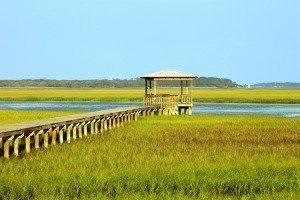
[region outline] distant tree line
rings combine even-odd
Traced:
[[[260,88],[258,87],[265,88],[300,88],[300,83],[292,82],[272,82],[268,83],[260,83],[252,85],[251,86],[251,87],[255,87]]]
[[[114,79],[110,80],[106,79],[98,80],[61,80],[39,79],[34,79],[12,80],[0,80],[0,87],[52,87],[75,88],[125,88],[140,87],[144,87],[144,79],[136,78],[138,79]],[[238,84],[229,79],[210,77],[200,77],[195,80],[194,85],[196,87],[210,87],[225,88],[229,88],[238,87]],[[170,82],[158,82],[158,85],[167,87],[170,86],[180,86],[180,81],[172,81]]]

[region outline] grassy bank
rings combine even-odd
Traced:
[[[295,199],[299,198],[300,182],[300,119],[293,119],[257,116],[250,117],[244,116],[161,116],[141,119],[127,126],[99,135],[94,135],[84,139],[75,141],[67,145],[58,145],[47,150],[33,151],[30,156],[22,155],[21,157],[8,160],[0,159],[0,177],[4,180],[0,182],[0,199],[9,197],[13,199],[50,198],[128,198],[132,199],[153,198],[201,198],[205,199],[218,198],[236,198],[240,197],[270,199]],[[33,116],[36,111],[29,111],[33,114],[27,116]],[[11,116],[7,112],[7,117]]]
[[[44,88],[20,89],[12,89],[2,88],[0,91],[0,101],[100,101],[104,102],[129,101],[142,101],[144,93],[143,89],[71,89],[54,89]],[[300,89],[194,89],[194,101],[198,102],[241,103],[282,103],[291,104],[300,103]],[[179,89],[175,89],[171,90],[159,91],[157,92],[166,93],[179,94]]]
[[[79,113],[81,111],[32,111],[14,110],[0,110],[0,125],[11,124],[17,123],[19,122],[30,121],[47,118],[57,117],[62,116]]]

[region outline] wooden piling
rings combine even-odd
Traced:
[[[138,112],[135,112],[134,115],[134,120],[137,121],[138,119]]]
[[[112,128],[116,128],[116,116],[113,116],[112,121]]]
[[[83,122],[79,125],[78,130],[79,134],[79,138],[82,139],[83,137],[83,132],[82,131],[85,124],[85,122]]]
[[[91,134],[95,134],[95,124],[96,120],[93,120],[91,123]]]
[[[104,131],[108,131],[108,118],[105,118],[104,123]]]
[[[51,144],[54,145],[56,145],[57,134],[59,131],[59,127],[56,127],[52,132],[52,140]]]
[[[116,125],[118,129],[120,126],[120,120],[121,116],[119,114],[116,119],[116,122],[117,124]]]
[[[124,126],[124,115],[122,113],[120,116],[120,126]]]
[[[99,118],[97,121],[96,119],[95,128],[95,132],[96,134],[100,133],[100,129],[99,131],[100,127],[99,129],[100,124],[99,126],[101,120]]]
[[[68,126],[67,129],[67,143],[70,143],[71,141],[71,133],[73,126],[73,124],[72,124]]]
[[[47,129],[49,130],[45,132],[44,135],[44,148],[48,148],[49,136],[49,135],[52,131],[52,128],[49,128],[51,129]]]
[[[32,133],[25,137],[25,145],[26,153],[30,153],[31,147],[31,137],[34,136],[35,132],[32,132]]]
[[[19,155],[19,145],[21,144],[21,140],[24,136],[24,132],[23,134],[17,137],[14,142],[14,155],[17,156]]]
[[[73,127],[73,140],[76,140],[77,138],[77,131],[78,127],[80,124],[79,123],[74,126]]]
[[[130,114],[127,114],[127,122],[129,123],[131,120]]]
[[[39,136],[44,133],[44,130],[41,130],[34,135],[35,149],[39,149],[39,146],[40,140]]]
[[[9,158],[9,152],[11,141],[13,140],[14,136],[12,136],[4,142],[4,156],[5,158]]]
[[[85,123],[84,128],[84,136],[86,137],[88,134],[88,126],[91,122],[92,121],[87,121],[89,122]]]
[[[109,132],[112,128],[112,118],[110,118],[112,117],[108,118],[108,130]]]
[[[100,121],[100,133],[103,133],[104,131],[104,124],[105,120],[103,117]]]
[[[64,127],[60,129],[59,134],[59,140],[60,144],[63,144],[64,137],[64,133],[66,129],[66,126],[64,126]]]

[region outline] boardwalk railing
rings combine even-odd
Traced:
[[[158,106],[161,108],[174,108],[178,106],[178,104],[185,104],[192,105],[193,101],[193,99],[191,95],[176,95],[164,94],[160,94],[158,95],[146,95],[144,98],[144,105],[147,106]]]
[[[193,97],[190,95],[181,95],[180,98],[180,103],[183,104],[193,104]]]
[[[179,96],[177,95],[164,94],[161,94],[157,95],[146,95],[144,98],[144,102],[145,106],[159,106],[161,108],[175,108],[178,104]]]
[[[47,149],[50,143],[52,145],[67,143],[69,143],[73,140],[80,139],[87,136],[89,134],[99,134],[117,127],[123,126],[133,120],[137,120],[139,115],[146,116],[153,115],[155,110],[156,112],[158,107],[152,106],[144,106],[140,107],[129,107],[106,110],[102,111],[85,113],[53,118],[20,123],[17,124],[0,126],[0,149],[2,149],[4,157],[9,158],[11,150],[15,156],[19,155],[21,141],[24,141],[26,153],[30,153],[32,147],[38,149],[42,146]]]

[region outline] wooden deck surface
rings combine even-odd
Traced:
[[[124,114],[131,112],[136,112],[151,109],[156,109],[156,107],[152,106],[142,106],[140,107],[124,107],[100,111],[83,113],[71,115],[60,117],[50,118],[32,121],[25,122],[14,124],[0,126],[0,138],[3,137],[7,137],[21,134],[21,132],[28,132],[37,130],[41,129],[45,129],[55,127],[67,125],[75,123],[79,123],[85,121],[103,118],[103,117],[107,117]]]

